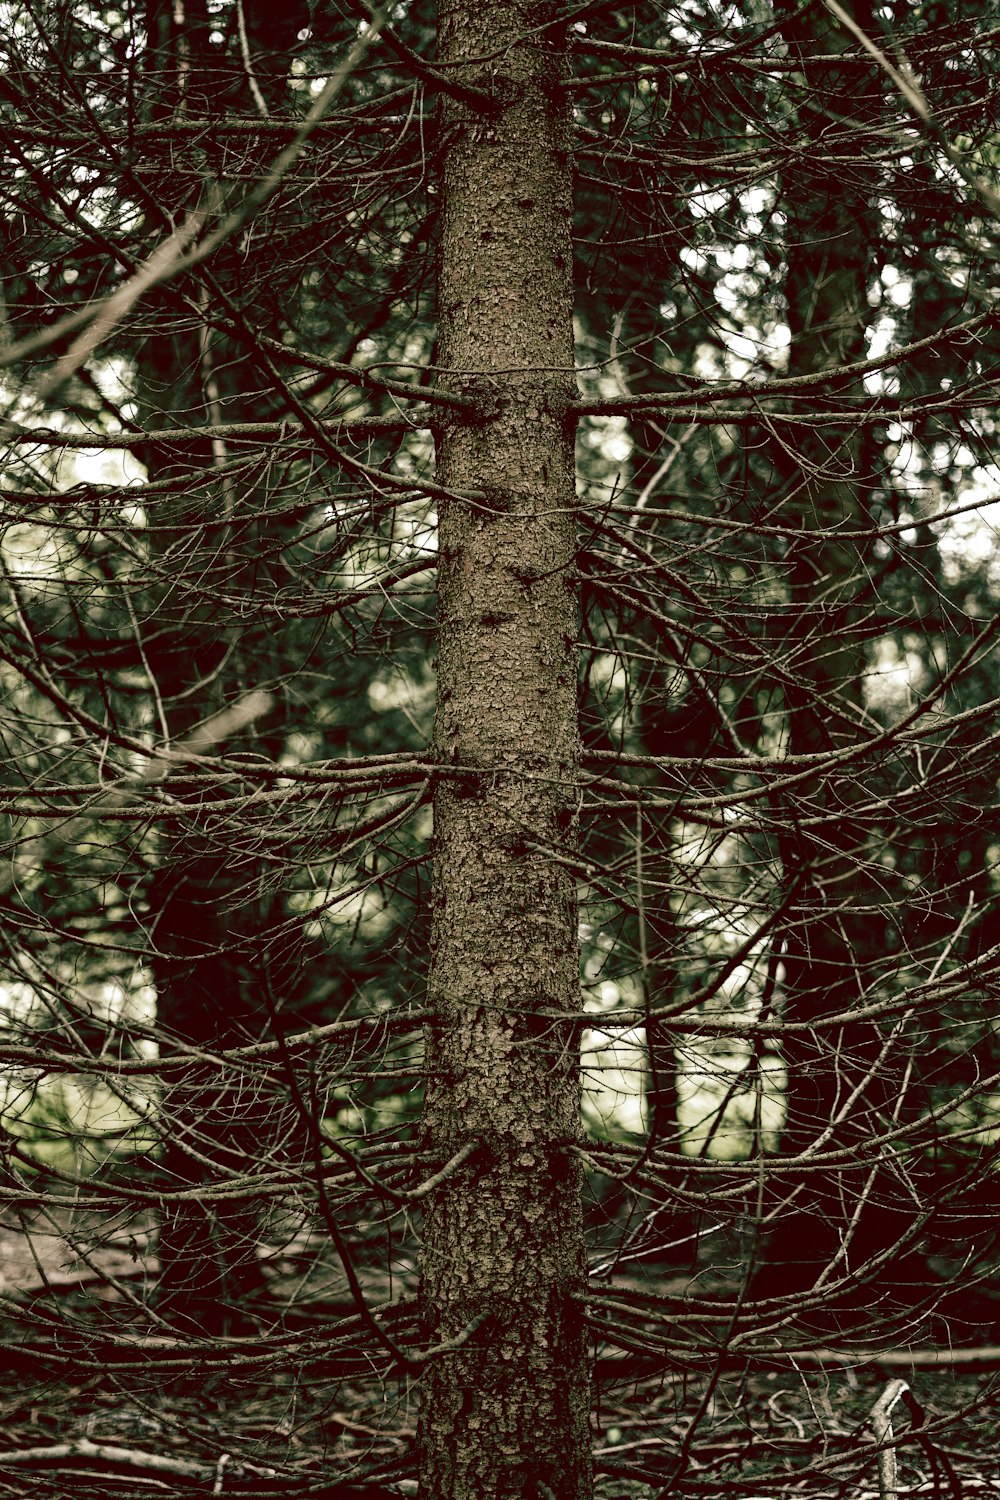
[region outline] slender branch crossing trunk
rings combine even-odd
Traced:
[[[430,1343],[465,1342],[430,1362],[425,1381],[421,1439],[423,1495],[429,1500],[517,1500],[550,1496],[579,1500],[591,1493],[587,1352],[580,1302],[585,1277],[579,1169],[571,1150],[581,1128],[576,1028],[557,1017],[579,1006],[578,937],[573,878],[556,854],[573,849],[576,822],[578,743],[574,650],[576,633],[573,440],[566,404],[573,394],[571,192],[566,103],[555,82],[565,68],[555,6],[522,0],[443,0],[439,22],[439,59],[449,78],[493,95],[493,112],[449,99],[441,123],[440,364],[483,399],[481,418],[444,423],[437,434],[440,481],[455,494],[440,509],[440,608],[436,748],[443,770],[435,801],[435,891],[426,1131],[442,1160],[471,1140],[478,1147],[462,1170],[445,1180],[427,1210],[422,1265],[423,1310]]]

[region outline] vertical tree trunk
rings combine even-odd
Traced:
[[[421,1438],[423,1493],[431,1500],[515,1500],[551,1496],[574,1500],[591,1494],[587,1352],[579,1298],[584,1282],[580,1171],[571,1151],[580,1129],[577,1031],[555,1017],[579,1007],[578,935],[573,880],[554,853],[574,846],[578,744],[574,648],[576,629],[573,441],[565,407],[574,393],[568,117],[556,80],[566,67],[553,5],[521,0],[443,0],[438,53],[449,78],[491,92],[498,106],[491,114],[449,99],[443,108],[441,257],[439,274],[440,364],[484,397],[483,420],[444,422],[437,435],[440,481],[477,499],[452,498],[441,506],[437,751],[443,770],[435,801],[435,889],[426,1130],[442,1161],[471,1141],[477,1150],[438,1190],[427,1212],[422,1263],[423,1310],[430,1342],[466,1341],[430,1362],[425,1381]]]
[[[858,741],[865,657],[858,619],[868,573],[858,544],[837,534],[862,526],[860,436],[848,412],[843,426],[827,425],[815,433],[795,433],[784,511],[788,522],[808,534],[788,547],[787,573],[792,622],[789,638],[789,678],[786,688],[790,750],[797,755],[818,754]],[[820,6],[788,23],[784,31],[808,80],[810,103],[798,109],[799,126],[815,145],[807,160],[786,177],[787,257],[786,292],[790,333],[789,375],[810,376],[861,361],[865,350],[868,269],[874,235],[869,185],[862,171],[857,178],[822,160],[822,138],[830,128],[830,109],[855,117],[872,108],[870,93],[877,88],[870,64],[814,63],[811,56],[851,50],[854,40]],[[802,894],[786,957],[787,988],[799,1020],[847,1008],[859,997],[862,934],[854,915],[866,836],[851,816],[855,787],[852,770],[834,782],[810,786],[807,793],[830,820],[814,834],[792,830],[783,837],[786,871],[802,876]],[[835,1072],[825,1061],[813,1067],[803,1055],[793,1081],[788,1126],[794,1148],[800,1148],[822,1123],[829,1090],[838,1090]],[[864,393],[856,377],[837,386],[830,382],[827,407],[856,404]]]
[[[165,822],[159,869],[147,889],[162,1050],[234,1048],[268,1032],[266,935],[280,914],[274,899],[256,893],[256,867],[233,856],[212,828],[211,799],[206,799],[204,817]],[[239,632],[211,600],[193,604],[171,574],[171,554],[184,562],[231,552],[229,591],[249,590],[266,566],[252,556],[267,523],[257,519],[234,535],[227,482],[218,472],[226,457],[208,438],[172,445],[149,444],[144,454],[149,478],[166,487],[157,497],[153,545],[170,582],[149,604],[139,631],[172,738],[181,742],[197,723],[280,673],[281,641],[273,632]],[[158,1235],[160,1270],[157,1299],[160,1312],[213,1333],[246,1331],[248,1301],[265,1288],[258,1257],[259,1215],[251,1201],[186,1199],[166,1206]],[[222,408],[229,418],[264,419],[283,409],[278,398],[261,386],[243,348],[179,309],[173,287],[159,294],[162,323],[141,343],[135,368],[144,432],[210,425]],[[282,1132],[277,1120],[265,1120],[254,1087],[235,1071],[225,1077],[192,1064],[161,1102],[161,1179],[168,1192],[207,1186],[246,1173]],[[144,107],[150,119],[179,115],[222,116],[234,92],[231,74],[209,40],[212,26],[205,0],[148,0]],[[277,20],[250,16],[257,85],[279,101],[296,26],[305,19],[291,2]],[[225,247],[212,266],[224,280],[237,281]],[[245,515],[249,498],[245,484],[238,495]]]
[[[146,887],[161,1050],[166,1057],[176,1045],[196,1051],[239,1046],[266,1035],[270,1023],[265,1001],[266,935],[276,916],[274,900],[257,894],[254,863],[235,857],[212,826],[212,797],[206,797],[201,815],[162,821],[157,871]],[[237,1332],[246,1328],[245,1303],[265,1285],[257,1257],[259,1230],[257,1210],[245,1201],[202,1202],[191,1198],[166,1206],[159,1228],[158,1310],[212,1332]],[[175,589],[150,601],[148,619],[139,625],[147,661],[172,739],[181,742],[198,723],[276,675],[275,651],[259,636],[238,642],[231,624],[216,620],[211,606],[191,604]],[[272,1134],[251,1084],[235,1070],[224,1078],[192,1061],[161,1101],[160,1179],[169,1192],[218,1183],[251,1170]],[[226,539],[222,482],[214,478],[211,443],[194,440],[182,451],[147,450],[147,471],[152,482],[177,481],[180,493],[159,495],[154,538],[160,563],[196,538],[195,549],[216,552]],[[137,380],[145,431],[205,422],[197,329],[185,335],[147,338],[137,361]],[[249,406],[238,388],[227,393],[229,412]],[[192,475],[200,469],[205,478],[192,487]]]
[[[877,236],[872,184],[865,165],[837,161],[838,121],[875,120],[881,99],[877,74],[868,60],[839,62],[838,54],[858,50],[854,38],[819,5],[792,13],[782,29],[806,81],[806,102],[797,111],[798,127],[811,144],[785,179],[790,376],[831,373],[824,406],[857,407],[865,391],[857,376],[837,382],[834,372],[865,357],[870,258]],[[863,616],[869,573],[863,549],[840,533],[864,527],[863,438],[848,408],[843,422],[793,430],[794,460],[782,463],[787,478],[784,520],[807,534],[789,546],[786,564],[791,623],[786,641],[789,748],[794,755],[818,754],[856,743],[861,731],[865,661]],[[833,1145],[859,1148],[859,1166],[810,1175],[795,1184],[797,1209],[778,1223],[756,1293],[770,1296],[812,1284],[821,1273],[857,1273],[870,1255],[889,1246],[905,1223],[891,1210],[892,1186],[884,1176],[869,1183],[870,1149],[894,1100],[891,1071],[880,1023],[858,1023],[792,1036],[785,1049],[790,1074],[784,1149],[793,1154],[806,1148],[836,1118]],[[787,880],[798,884],[784,955],[786,1015],[797,1022],[820,1020],[858,1006],[871,979],[871,963],[885,952],[885,927],[878,914],[879,883],[870,874],[867,830],[853,812],[864,790],[852,767],[802,788],[798,815],[786,817],[780,845]],[[871,30],[871,5],[862,0],[851,8],[860,24]]]

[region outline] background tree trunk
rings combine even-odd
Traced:
[[[807,81],[808,99],[796,109],[797,126],[810,143],[801,163],[784,176],[790,376],[808,377],[859,362],[865,357],[870,265],[878,234],[871,182],[862,162],[853,172],[837,161],[837,121],[876,120],[882,98],[878,76],[870,61],[838,62],[838,54],[857,50],[854,38],[819,5],[790,15],[782,31]],[[796,433],[794,456],[785,450],[775,461],[785,481],[784,520],[806,535],[788,545],[785,570],[789,615],[785,693],[789,749],[793,755],[819,755],[856,743],[863,729],[864,613],[872,598],[863,546],[838,534],[864,528],[866,476],[862,432],[847,409],[843,421]],[[862,1003],[872,958],[885,952],[885,925],[878,914],[878,884],[869,865],[868,830],[853,810],[868,791],[860,781],[819,776],[799,793],[779,840],[786,885],[798,887],[786,932],[783,963],[786,1016],[799,1023],[845,1013]],[[775,1177],[776,1196],[795,1188],[796,1208],[781,1213],[768,1248],[768,1265],[754,1284],[758,1295],[777,1295],[812,1284],[830,1266],[841,1276],[887,1246],[906,1225],[888,1210],[885,1179],[867,1183],[868,1167],[808,1175],[791,1183]],[[895,1098],[879,1022],[791,1034],[785,1043],[788,1083],[784,1152],[801,1153],[835,1121],[834,1144],[869,1144],[876,1139]],[[865,396],[862,381],[851,376],[831,390],[830,406],[856,407]],[[864,3],[851,7],[860,26],[871,31],[872,7]],[[847,1233],[846,1259],[837,1259]]]
[[[438,434],[439,478],[454,493],[440,511],[440,619],[436,748],[443,770],[436,797],[434,924],[426,1129],[442,1162],[469,1142],[478,1149],[437,1193],[427,1213],[422,1262],[424,1319],[432,1343],[467,1338],[460,1350],[434,1359],[425,1380],[421,1439],[423,1493],[435,1500],[587,1496],[591,1490],[587,1353],[580,1301],[584,1280],[580,1169],[572,1153],[580,1128],[578,1033],[556,1014],[579,1009],[579,961],[574,881],[557,856],[574,848],[578,762],[573,441],[566,408],[573,394],[571,206],[567,111],[556,82],[565,64],[552,6],[494,0],[475,6],[450,0],[440,10],[440,58],[450,77],[489,91],[497,103],[491,114],[449,100],[443,111],[440,361],[483,397],[484,421],[443,423]]]
[[[250,526],[232,513],[267,512],[266,482],[228,479],[226,446],[207,437],[176,445],[149,444],[143,449],[148,477],[160,485],[152,544],[164,582],[139,626],[165,725],[174,743],[228,703],[281,677],[280,629],[237,630],[229,610],[175,578],[172,554],[183,560],[202,550],[224,564],[213,588],[247,600],[268,574],[268,544],[279,540],[257,517]],[[259,863],[235,855],[213,828],[210,796],[202,818],[165,822],[156,872],[148,887],[161,1051],[237,1047],[269,1034],[271,1005],[281,1004],[281,985],[268,953],[268,931],[279,918],[280,902],[264,894]],[[161,321],[139,348],[137,379],[144,432],[152,434],[174,427],[205,427],[222,420],[267,420],[285,409],[244,347],[215,330],[169,288],[153,296]],[[247,1198],[211,1202],[187,1198],[166,1207],[158,1234],[158,1309],[209,1331],[233,1333],[249,1329],[247,1302],[265,1286],[257,1255],[261,1215]],[[280,1133],[275,1120],[264,1120],[254,1086],[236,1071],[223,1077],[194,1064],[162,1100],[160,1171],[168,1192],[244,1177]],[[145,100],[148,119],[221,118],[244,102],[215,55],[205,0],[149,0]],[[273,107],[282,95],[289,47],[307,16],[294,5],[270,24],[248,11],[256,84]],[[225,286],[239,286],[248,272],[228,246],[210,264]],[[253,727],[241,743],[262,748]],[[232,186],[218,179],[220,198]]]

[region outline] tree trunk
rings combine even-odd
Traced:
[[[791,620],[786,698],[790,751],[796,755],[818,754],[855,743],[859,735],[865,656],[857,625],[867,572],[857,542],[839,539],[838,532],[862,526],[860,436],[847,414],[844,424],[795,435],[795,462],[789,465],[784,516],[808,536],[790,544],[786,561]],[[820,162],[820,139],[830,122],[824,104],[851,115],[872,104],[865,92],[875,87],[870,66],[814,64],[809,54],[850,50],[854,40],[820,8],[791,22],[784,30],[809,80],[810,105],[798,109],[799,125],[816,145],[809,161],[786,178],[789,376],[811,376],[862,360],[865,348],[868,261],[874,236],[867,184]],[[855,950],[859,872],[865,862],[865,835],[850,815],[856,787],[851,767],[837,780],[809,785],[805,799],[830,817],[816,833],[798,831],[792,819],[782,844],[787,878],[799,875],[802,883],[785,959],[786,990],[797,1020],[847,1009],[859,999],[863,953]],[[838,1089],[835,1067],[811,1064],[806,1051],[794,1071],[786,1133],[797,1150],[825,1124],[828,1091]],[[864,395],[857,378],[836,387],[830,381],[827,405],[852,404]]]
[[[177,1048],[211,1052],[259,1040],[269,1032],[267,935],[276,920],[275,901],[257,894],[255,861],[235,856],[213,826],[211,795],[198,815],[162,820],[157,869],[146,890],[162,1057]],[[271,679],[275,672],[274,650],[259,637],[238,639],[232,626],[207,604],[190,604],[174,578],[165,590],[154,589],[147,622],[139,624],[144,653],[173,743],[182,742],[198,723]],[[166,1206],[158,1234],[159,1279],[156,1298],[159,1311],[212,1332],[238,1332],[248,1327],[243,1310],[248,1297],[264,1289],[257,1254],[259,1217],[248,1201],[202,1202],[192,1198]],[[263,1119],[255,1088],[234,1070],[223,1076],[192,1061],[161,1101],[160,1179],[168,1192],[221,1183],[252,1170],[276,1125]],[[154,537],[158,563],[166,571],[171,553],[213,555],[227,542],[223,483],[214,477],[211,444],[195,440],[182,452],[147,451],[149,480],[178,483],[182,492],[159,496]],[[147,338],[137,361],[144,430],[204,422],[197,329],[186,336]],[[228,411],[248,409],[238,389],[228,393]],[[192,475],[200,470],[206,477],[192,487]],[[242,742],[229,739],[224,748],[229,752]]]
[[[572,1500],[591,1494],[587,1350],[580,1298],[585,1284],[580,1169],[572,1151],[581,1127],[577,1029],[556,1017],[579,1008],[579,955],[573,878],[555,854],[574,848],[578,766],[575,649],[573,441],[565,407],[574,394],[568,115],[557,81],[566,65],[553,7],[524,0],[445,0],[440,12],[439,53],[447,78],[491,92],[498,106],[491,114],[450,99],[443,108],[441,162],[440,365],[484,398],[483,419],[446,421],[437,434],[440,481],[453,493],[440,509],[440,606],[436,751],[443,769],[435,800],[435,884],[426,1131],[442,1162],[471,1142],[475,1154],[438,1189],[427,1211],[422,1262],[422,1306],[429,1341],[462,1345],[431,1360],[425,1378],[421,1432],[423,1494],[430,1500],[515,1500],[551,1496]]]
[[[223,470],[228,455],[206,437],[169,446],[152,443],[143,449],[148,478],[164,487],[155,502],[154,560],[167,582],[155,587],[139,632],[171,738],[181,742],[199,722],[280,674],[281,642],[272,631],[239,631],[222,607],[198,596],[199,557],[229,563],[224,585],[230,595],[250,594],[266,569],[262,520],[232,524],[233,497]],[[280,916],[276,900],[258,894],[259,867],[228,848],[212,827],[211,798],[206,798],[203,816],[165,822],[158,869],[147,890],[161,1050],[212,1051],[258,1040],[270,1030],[266,994],[280,999],[280,979],[267,960],[269,931]],[[210,425],[223,409],[229,420],[267,419],[284,409],[235,341],[197,322],[171,287],[151,296],[160,318],[137,354],[136,378],[144,432]],[[247,1301],[265,1288],[258,1257],[259,1215],[250,1198],[202,1202],[192,1197],[166,1206],[158,1234],[160,1312],[213,1333],[247,1331]],[[160,1179],[168,1192],[212,1186],[245,1175],[282,1135],[284,1120],[264,1116],[255,1087],[235,1071],[224,1076],[192,1064],[161,1102]],[[145,108],[150,120],[182,115],[221,116],[232,101],[231,76],[210,45],[211,22],[204,0],[148,0]],[[256,79],[274,101],[281,96],[289,45],[303,16],[291,3],[263,36],[259,18],[250,16]],[[227,246],[211,265],[225,283],[240,284]],[[245,517],[253,494],[243,480],[237,496]],[[187,577],[195,579],[194,601],[184,592]],[[263,485],[256,510],[267,509]]]
[[[864,163],[837,162],[836,121],[876,120],[881,95],[877,74],[869,61],[837,62],[838,53],[857,51],[856,40],[818,5],[791,17],[782,30],[805,77],[808,102],[797,111],[798,126],[811,145],[785,180],[789,376],[810,376],[829,371],[824,407],[856,407],[865,393],[858,377],[837,381],[833,372],[865,357],[869,263],[877,235],[871,180]],[[863,615],[869,572],[860,544],[838,534],[865,525],[862,433],[846,410],[844,423],[794,431],[794,458],[780,460],[786,479],[785,521],[807,534],[790,544],[785,562],[791,622],[785,646],[789,750],[794,755],[817,755],[857,743],[862,721],[865,659]],[[754,1283],[757,1295],[774,1295],[812,1285],[818,1276],[853,1275],[904,1231],[908,1216],[894,1211],[895,1194],[887,1173],[869,1180],[870,1153],[896,1097],[881,1024],[860,1022],[791,1037],[784,1047],[789,1073],[784,1152],[800,1153],[837,1119],[830,1145],[859,1147],[859,1166],[812,1173],[793,1184],[775,1179],[778,1195],[795,1187],[796,1209],[780,1218],[769,1246],[768,1265]],[[799,886],[786,933],[784,969],[785,1015],[796,1022],[819,1020],[858,1007],[871,980],[871,964],[886,952],[886,922],[879,918],[879,881],[872,876],[866,829],[853,811],[866,790],[853,767],[803,786],[779,840],[786,880]],[[852,7],[859,24],[871,31],[871,6],[862,2]]]

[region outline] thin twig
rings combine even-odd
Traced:
[[[907,1382],[901,1379],[891,1380],[871,1410],[869,1421],[875,1435],[878,1446],[878,1475],[881,1500],[898,1500],[896,1453],[891,1415],[893,1408],[909,1388]]]

